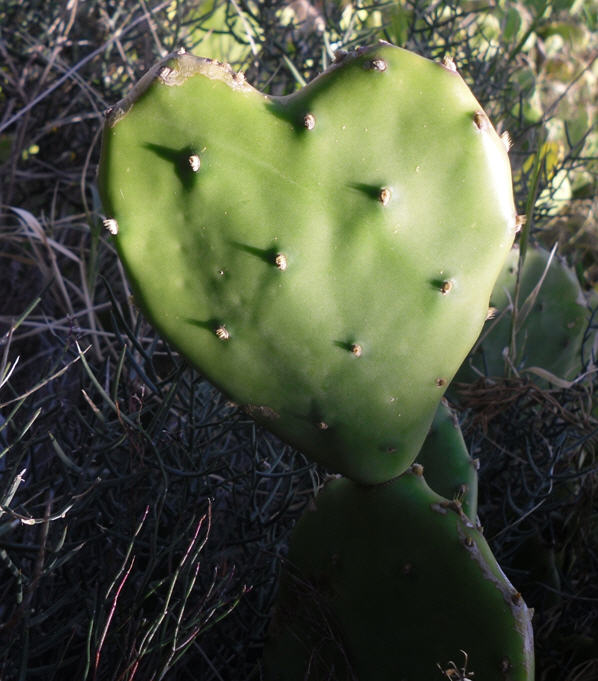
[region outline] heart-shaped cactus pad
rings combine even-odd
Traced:
[[[344,55],[312,82],[291,96],[273,97],[259,93],[227,65],[179,52],[155,66],[107,116],[98,178],[107,221],[139,305],[156,328],[213,383],[272,431],[330,469],[366,483],[382,482],[404,472],[416,456],[446,387],[473,344],[485,320],[492,288],[512,243],[517,223],[506,147],[449,59],[440,64],[385,43]]]

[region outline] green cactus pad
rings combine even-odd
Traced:
[[[442,395],[482,328],[492,287],[512,243],[516,224],[508,157],[503,144],[461,77],[453,69],[392,46],[381,45],[349,55],[294,95],[277,99],[257,92],[226,65],[182,53],[170,57],[153,69],[107,117],[98,179],[109,227],[139,304],[149,319],[202,373],[261,423],[323,465],[369,484],[389,479],[406,470],[418,452]]]
[[[582,370],[581,349],[589,318],[588,306],[576,275],[561,258],[554,256],[549,266],[550,253],[542,248],[528,248],[520,277],[520,288],[518,300],[519,315],[515,335],[515,357],[511,353],[512,304],[514,300],[519,262],[519,250],[515,247],[508,256],[493,291],[490,302],[496,310],[494,318],[489,320],[478,345],[459,370],[456,382],[472,382],[481,376],[500,377],[507,375],[508,363],[518,372],[532,370],[527,376],[544,384],[547,374],[534,372],[538,370],[548,372],[558,379],[573,380]],[[526,301],[541,281],[541,285],[533,305]]]
[[[333,480],[316,499],[316,510],[308,510],[299,521],[290,540],[289,568],[283,575],[264,659],[266,681],[428,681],[471,678],[482,681],[534,681],[533,637],[528,609],[521,597],[502,573],[482,535],[456,505],[431,491],[422,476],[409,472],[382,486],[361,486],[346,479]],[[467,674],[460,676],[445,673],[454,666],[464,667],[464,652],[467,656]]]
[[[448,499],[453,499],[461,503],[464,512],[470,520],[475,522],[477,517],[478,482],[477,461],[470,456],[455,414],[444,400],[439,405],[429,432],[415,461],[423,467],[423,475],[427,483],[435,492]]]

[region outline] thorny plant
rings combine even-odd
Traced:
[[[4,0],[0,5],[0,487],[0,677],[5,681],[20,679],[258,679],[260,652],[276,585],[278,565],[290,528],[325,476],[300,455],[258,429],[175,355],[143,320],[132,302],[118,259],[103,234],[95,177],[103,110],[115,103],[157,58],[182,46],[198,54],[229,60],[257,87],[276,94],[289,93],[330,64],[335,50],[386,38],[436,60],[449,53],[491,117],[511,131],[518,203],[526,208],[531,234],[570,236],[569,216],[584,216],[575,226],[586,284],[594,284],[598,249],[590,236],[596,219],[591,180],[560,203],[553,200],[565,181],[577,187],[595,162],[589,136],[566,136],[555,156],[542,131],[551,120],[534,120],[525,113],[540,79],[532,69],[548,60],[533,40],[543,41],[552,19],[546,3],[491,2],[488,8],[452,0],[356,3],[267,0],[62,0]],[[596,628],[595,488],[593,428],[583,387],[539,397],[517,382],[490,395],[502,411],[485,411],[483,393],[462,412],[470,441],[482,459],[482,513],[495,548],[536,608],[540,679],[586,681],[596,677],[596,658],[565,635],[589,636]],[[547,565],[528,564],[523,554],[534,533],[541,538]],[[580,67],[570,76],[575,89],[590,66],[591,46],[581,49]],[[492,37],[492,13],[500,16],[503,43]],[[523,21],[507,41],[513,9]],[[551,116],[565,94],[557,91]]]

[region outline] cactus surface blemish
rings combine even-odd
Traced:
[[[361,345],[354,343],[352,343],[350,349],[351,351],[354,356],[358,358],[361,357],[362,353],[363,353],[363,349]]]
[[[159,77],[164,83],[168,84],[172,75],[173,71],[170,67],[166,66],[161,69],[161,70],[159,74]]]
[[[385,187],[380,190],[379,195],[378,197],[380,202],[384,206],[385,206],[389,203],[391,196],[391,191],[389,188]]]
[[[383,72],[388,68],[388,64],[384,59],[380,58],[375,58],[368,62],[368,67],[373,70]]]
[[[189,156],[188,161],[190,167],[193,172],[197,172],[200,170],[201,162],[200,158],[198,154],[193,154]]]
[[[221,341],[228,341],[230,338],[230,333],[227,328],[223,325],[219,325],[215,330],[215,334],[217,338]]]
[[[441,293],[444,295],[448,294],[452,289],[453,287],[453,283],[451,280],[447,280],[443,282],[442,283],[440,289]]]
[[[308,130],[312,130],[314,129],[316,124],[316,120],[314,115],[310,113],[309,113],[304,116],[304,127]]]
[[[277,268],[281,271],[285,271],[286,270],[288,265],[287,258],[283,253],[280,253],[276,255],[275,260],[275,264]]]
[[[487,129],[490,125],[487,115],[482,111],[476,111],[474,115],[474,122],[477,128],[482,131]]]
[[[112,218],[108,218],[103,221],[104,228],[112,235],[115,236],[118,234],[119,227],[118,229],[118,224],[116,220]]]
[[[450,55],[446,54],[443,58],[441,63],[443,67],[452,72],[457,72],[457,68],[453,58]]]
[[[516,215],[515,218],[515,227],[514,229],[515,233],[519,233],[524,225],[525,225],[527,219],[525,215]]]

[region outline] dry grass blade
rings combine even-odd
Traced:
[[[514,316],[514,330],[515,336],[519,332],[535,305],[542,286],[547,275],[558,246],[556,243],[551,250],[544,270],[538,281]],[[520,260],[519,269],[520,271],[523,264],[523,260]],[[517,286],[520,281],[518,272]],[[516,294],[516,299],[519,297]]]
[[[20,402],[28,398],[36,392],[47,386],[47,385],[61,376],[73,365],[82,358],[89,349],[89,347],[82,351],[80,351],[79,357],[75,358],[55,372],[39,381],[38,383],[22,394],[9,400],[0,403],[0,409],[15,403]]]

